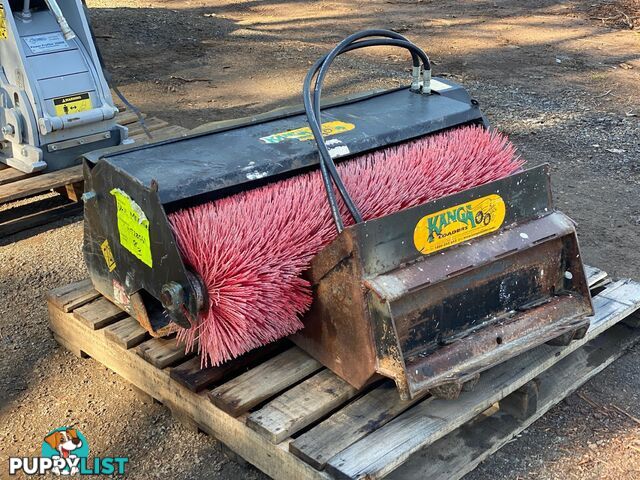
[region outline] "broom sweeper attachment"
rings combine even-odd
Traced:
[[[501,134],[489,131],[478,105],[462,87],[446,79],[432,79],[429,61],[425,53],[398,33],[375,29],[350,36],[310,68],[303,88],[304,109],[285,109],[249,119],[222,123],[198,134],[143,146],[97,151],[85,156],[85,257],[95,288],[133,316],[155,337],[176,332],[187,348],[200,351],[203,366],[217,365],[257,347],[286,336],[354,386],[360,388],[381,375],[394,380],[403,399],[427,392],[454,398],[465,383],[474,380],[480,372],[547,341],[562,345],[585,335],[593,309],[572,220],[553,208],[547,165],[525,170],[511,143]],[[320,106],[322,84],[333,59],[342,53],[369,46],[394,46],[409,50],[414,64],[411,86],[335,99]]]

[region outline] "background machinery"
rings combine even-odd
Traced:
[[[78,0],[0,0],[0,62],[2,69],[0,73],[0,161],[25,172],[58,170],[79,163],[81,154],[88,151],[120,144],[127,141],[127,128],[117,125],[115,118],[118,111],[113,102],[108,84],[104,75],[83,4]]]

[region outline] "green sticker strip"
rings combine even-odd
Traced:
[[[137,258],[152,269],[153,263],[150,243],[149,230],[149,222],[145,214],[137,203],[126,193],[120,189],[114,188],[109,192],[116,198],[118,228],[120,239],[120,244]]]

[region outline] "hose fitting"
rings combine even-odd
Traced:
[[[430,94],[431,92],[431,77],[432,77],[431,73],[431,69],[424,69],[422,73],[422,83],[421,92],[424,94]]]
[[[45,0],[45,1],[51,12],[54,16],[62,31],[64,37],[67,41],[77,37],[73,31],[68,24],[66,19],[63,14],[61,9],[56,0]]]
[[[412,68],[412,76],[411,91],[418,92],[422,92],[423,78],[423,69],[422,65],[414,65]]]

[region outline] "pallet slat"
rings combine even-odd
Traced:
[[[67,313],[85,305],[101,296],[101,294],[94,289],[92,284],[88,284],[83,290],[80,295],[70,300],[62,307],[63,311]]]
[[[79,320],[94,330],[100,329],[126,316],[126,313],[105,298],[101,297],[91,302],[83,305],[73,311],[73,315]]]
[[[136,353],[154,366],[161,369],[193,355],[186,353],[184,345],[178,343],[175,338],[153,338],[142,343],[136,347]]]
[[[160,139],[164,139],[179,136],[188,132],[189,130],[183,127],[175,125],[168,125],[168,126],[158,129],[152,132],[152,136],[154,137],[154,140]]]
[[[584,265],[586,277],[587,276],[590,288],[596,288],[600,285],[611,282],[606,272],[595,267]]]
[[[213,367],[201,368],[201,361],[199,357],[195,357],[171,369],[170,376],[181,384],[193,391],[198,392],[214,384],[219,382],[233,373],[240,371],[250,366],[256,365],[262,360],[286,348],[283,342],[276,342],[264,346],[258,349],[250,351],[239,357],[229,361],[219,366]]]
[[[640,298],[638,291],[636,282],[623,281],[619,281],[607,288],[598,295],[599,297],[609,299],[621,303],[633,308]]]
[[[310,375],[321,369],[322,365],[297,347],[292,348],[209,392],[209,397],[215,405],[231,415],[236,417],[246,412],[257,405]]]
[[[65,311],[64,309],[67,304],[75,300],[85,294],[89,290],[93,289],[93,285],[90,279],[85,279],[80,281],[74,282],[50,291],[47,294],[47,301],[51,303],[61,310]]]
[[[597,314],[592,318],[591,327],[583,339],[574,341],[567,347],[554,347],[542,345],[484,373],[473,391],[467,392],[454,401],[436,399],[428,403],[419,404],[334,457],[327,463],[326,470],[337,478],[382,478],[402,464],[414,453],[451,432],[476,416],[494,403],[534,378],[623,318],[637,310],[640,303],[640,284],[629,280],[623,280],[615,283],[605,290],[607,296],[598,295],[593,299]],[[633,293],[633,298],[627,298],[628,293]]]
[[[4,203],[40,193],[73,183],[79,182],[83,180],[82,166],[80,165],[61,170],[29,177],[0,186],[0,203]]]
[[[390,421],[416,403],[422,400],[426,395],[419,396],[411,400],[405,401],[400,400],[394,383],[386,380],[384,383],[347,406],[299,437],[289,444],[289,450],[297,456],[318,469],[323,469],[327,461],[349,446]]]
[[[274,443],[278,443],[324,416],[356,395],[357,390],[328,369],[324,369],[310,378],[283,393],[259,410],[251,414],[247,420],[247,425],[267,438]]]
[[[225,371],[228,367],[228,362],[218,367],[213,367],[201,368],[201,358],[195,357],[170,369],[170,377],[193,392],[198,392],[210,385],[219,381],[224,377]]]
[[[7,222],[0,224],[0,237],[4,237],[34,228],[60,220],[82,214],[83,208],[83,204],[76,203],[50,209],[32,214]]]
[[[153,136],[153,131],[169,126],[169,123],[156,117],[145,119],[145,125],[148,131],[150,131]],[[140,124],[136,124],[135,126],[129,128],[129,134],[132,138],[140,134],[144,134],[144,130]]]
[[[138,321],[131,317],[127,317],[104,328],[103,331],[106,337],[126,349],[131,348],[150,338],[147,331],[140,325]]]
[[[617,324],[593,340],[589,344],[574,352],[539,376],[538,409],[528,417],[522,420],[501,411],[487,417],[475,420],[444,437],[415,455],[385,478],[389,480],[458,480],[478,466],[483,461],[542,416],[555,405],[613,362],[639,341],[639,333],[622,324]]]
[[[14,168],[4,166],[7,167],[0,171],[0,186],[7,184],[29,177],[37,175],[37,173],[26,173]]]
[[[124,126],[128,126],[133,123],[138,122],[138,118],[136,114],[132,111],[125,111],[119,113],[116,118],[117,123]],[[142,118],[146,118],[146,114],[141,113]]]

